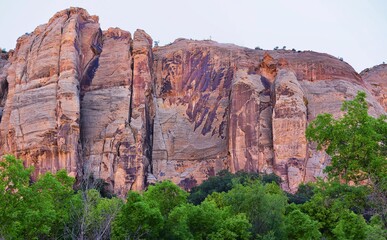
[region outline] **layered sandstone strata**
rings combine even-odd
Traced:
[[[274,51],[253,50],[229,44],[221,44],[211,41],[196,41],[180,39],[169,45],[152,48],[152,38],[142,30],[138,30],[132,35],[126,31],[114,28],[101,32],[97,17],[91,16],[83,9],[72,8],[57,13],[47,24],[37,27],[33,33],[19,37],[15,51],[0,59],[0,91],[2,116],[0,125],[1,153],[12,153],[25,160],[26,165],[35,165],[35,174],[64,168],[79,179],[93,177],[106,181],[110,190],[123,197],[129,189],[142,190],[150,183],[165,179],[171,179],[182,187],[188,189],[224,168],[234,172],[239,170],[278,174],[283,180],[283,188],[289,191],[295,191],[300,183],[324,176],[323,169],[329,162],[328,156],[323,152],[316,151],[315,146],[305,140],[305,130],[308,123],[320,113],[327,112],[339,116],[342,101],[353,98],[358,91],[366,91],[371,115],[385,114],[385,64],[358,75],[350,65],[329,55],[309,51],[299,52],[282,50]]]
[[[369,89],[379,102],[384,108],[385,111],[387,111],[387,64],[383,63],[372,68],[363,70],[360,74],[362,78],[366,84],[367,89]]]

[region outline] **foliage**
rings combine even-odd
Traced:
[[[208,201],[216,202],[218,206],[223,207],[229,206],[234,213],[235,214],[243,213],[247,215],[252,225],[252,231],[253,235],[257,236],[261,235],[262,236],[273,230],[275,237],[279,239],[283,238],[285,233],[284,224],[284,216],[287,199],[282,190],[274,183],[264,185],[259,181],[255,181],[245,185],[239,184],[235,185],[233,189],[226,193],[214,194],[214,197],[210,197]]]
[[[0,236],[5,237],[16,237],[22,230],[22,217],[26,209],[26,205],[23,200],[24,196],[28,193],[29,177],[33,169],[25,169],[21,161],[12,156],[6,155],[0,163],[0,192],[2,193],[0,196]]]
[[[387,230],[384,226],[382,220],[379,216],[376,215],[371,218],[370,223],[367,227],[366,232],[366,240],[383,240],[387,239]]]
[[[232,189],[232,184],[233,186],[232,180],[234,177],[231,173],[226,170],[222,171],[221,171],[216,175],[218,176],[212,176],[210,177],[201,184],[198,186],[192,188],[190,194],[188,198],[189,202],[190,202],[197,205],[201,203],[208,195],[214,192],[226,192]]]
[[[38,200],[46,209],[50,208],[46,215],[41,214],[44,212],[41,208],[31,220],[31,221],[35,221],[39,218],[43,218],[41,222],[47,221],[52,218],[52,222],[50,224],[50,229],[49,236],[60,236],[63,231],[63,227],[70,221],[69,214],[71,201],[70,201],[74,193],[72,187],[75,181],[75,179],[67,175],[66,171],[61,170],[54,174],[48,172],[40,176],[38,180],[33,184],[30,187],[35,196]]]
[[[344,179],[347,183],[352,180],[356,183],[367,179],[373,182],[381,181],[385,176],[387,169],[386,155],[387,133],[387,124],[385,116],[375,119],[367,114],[368,107],[366,100],[366,96],[364,92],[359,92],[353,101],[345,101],[341,109],[346,112],[342,118],[337,120],[333,118],[331,114],[320,114],[307,128],[306,135],[309,140],[316,141],[319,149],[324,148],[327,153],[332,157],[332,164],[325,169],[330,177]]]
[[[320,193],[314,195],[312,199],[301,206],[300,207],[301,211],[311,217],[315,221],[319,222],[320,232],[326,237],[333,237],[332,231],[335,227],[342,211],[345,209],[339,200],[331,199],[327,199]]]
[[[78,192],[74,192],[73,187],[75,179],[67,175],[66,171],[61,170],[54,174],[48,172],[39,176],[36,182],[30,181],[33,168],[25,168],[21,160],[16,159],[14,156],[6,155],[0,163],[0,207],[0,238],[13,239],[47,239],[45,238],[76,239],[86,238],[91,239],[105,239],[109,238],[110,232],[110,223],[122,205],[122,201],[116,198],[109,199],[101,197],[98,191],[93,189]]]
[[[345,208],[353,211],[358,214],[364,213],[369,206],[368,201],[370,189],[363,185],[353,186],[341,183],[337,181],[323,182],[325,181],[320,181],[316,183],[315,195],[321,195],[324,199],[324,201],[327,205],[337,200]]]
[[[216,205],[212,202],[204,202],[200,205],[196,206],[189,204],[185,204],[175,208],[169,215],[167,223],[166,239],[231,239],[249,239],[250,235],[249,228],[250,230],[251,225],[244,214],[240,214],[234,215],[228,208],[221,209],[216,207]]]
[[[314,194],[315,186],[315,185],[311,183],[306,183],[308,184],[303,184],[299,185],[297,192],[293,194],[291,193],[287,193],[289,203],[302,204],[310,200]]]
[[[367,183],[371,190],[370,197],[373,214],[379,214],[382,218],[385,225],[387,226],[387,144],[387,123],[386,116],[382,116],[378,118],[374,118],[367,113],[368,107],[366,100],[366,96],[364,92],[359,92],[353,101],[344,101],[342,108],[345,113],[343,117],[339,119],[335,119],[329,114],[320,114],[308,127],[306,133],[308,139],[316,142],[319,149],[324,149],[331,156],[332,160],[331,166],[326,167],[326,171],[331,179],[340,181],[343,180],[347,183]]]
[[[120,209],[123,204],[121,200],[116,198],[102,198],[98,190],[94,189],[89,189],[84,191],[80,191],[74,195],[71,200],[71,208],[69,212],[70,216],[70,221],[66,227],[65,236],[69,238],[76,239],[84,238],[89,239],[108,239],[110,235],[110,229],[111,223],[120,210]]]
[[[142,238],[151,239],[158,239],[161,230],[163,226],[163,218],[160,209],[156,207],[156,203],[146,201],[143,196],[135,192],[129,192],[127,198],[127,202],[122,208],[120,212],[114,221],[112,225],[112,239],[138,239]]]
[[[0,236],[7,238],[15,238],[36,239],[58,234],[63,231],[62,227],[68,219],[66,208],[68,201],[72,194],[72,186],[74,179],[67,176],[66,172],[60,171],[56,174],[47,173],[41,176],[34,184],[30,185],[30,178],[33,168],[25,168],[21,160],[16,159],[14,156],[6,155],[0,163],[0,199]]]
[[[288,239],[303,240],[321,239],[321,234],[319,231],[319,224],[317,221],[313,220],[306,214],[302,212],[297,208],[296,208],[287,214],[285,222],[286,227],[287,237]]]
[[[348,211],[343,211],[337,223],[335,228],[332,231],[335,237],[335,239],[342,240],[358,240],[365,239],[365,235],[367,227],[367,225],[363,217],[347,210]]]
[[[188,195],[188,193],[181,189],[176,185],[170,181],[166,180],[153,186],[149,186],[147,190],[144,194],[144,199],[148,201],[153,201],[157,205],[161,213],[165,218],[171,210],[175,207],[185,203]]]
[[[281,179],[274,174],[260,175],[257,173],[250,173],[242,171],[232,174],[226,170],[218,172],[217,176],[210,177],[206,180],[200,185],[192,188],[190,194],[188,198],[189,202],[197,205],[201,203],[206,197],[214,192],[227,192],[232,189],[235,184],[244,184],[259,179],[265,183],[277,182],[275,183],[280,184]]]

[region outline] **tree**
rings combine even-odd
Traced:
[[[297,208],[295,208],[295,209],[288,214],[287,214],[285,222],[287,235],[288,239],[300,240],[304,240],[321,239],[321,234],[319,231],[319,224],[318,222],[311,219],[308,215],[303,213]]]
[[[69,220],[66,225],[64,232],[64,238],[77,239],[110,239],[111,225],[114,219],[120,211],[123,204],[122,200],[114,197],[112,198],[103,198],[97,189],[89,189],[80,191],[73,195],[70,201],[68,212],[69,216]]]
[[[343,211],[336,226],[332,231],[334,233],[335,239],[342,240],[360,240],[365,239],[366,235],[367,225],[363,217],[354,213],[350,211]]]
[[[218,172],[216,176],[211,176],[200,185],[192,188],[189,196],[188,197],[188,201],[196,205],[200,204],[206,197],[214,192],[227,192],[232,189],[235,184],[244,184],[248,182],[252,182],[259,179],[264,183],[270,183],[274,182],[280,184],[281,178],[273,174],[265,174],[261,175],[257,173],[252,172],[238,171],[237,173],[233,174],[226,170],[221,170],[223,171]]]
[[[169,215],[166,225],[166,234],[165,239],[227,239],[231,240],[244,239],[249,239],[251,226],[245,214],[238,214],[234,215],[229,208],[225,208],[221,209],[216,206],[214,202],[206,201],[197,206],[190,204],[184,204],[173,209]]]
[[[173,208],[182,204],[186,203],[188,193],[181,189],[176,185],[169,180],[166,180],[153,186],[149,186],[146,192],[144,192],[144,199],[149,202],[152,201],[157,205],[161,213],[165,218]]]
[[[319,223],[319,229],[323,236],[329,239],[333,237],[332,231],[335,227],[337,223],[342,211],[345,209],[339,200],[332,200],[326,199],[321,193],[316,193],[311,200],[307,202],[300,206],[300,210],[304,213],[308,215],[311,219]]]
[[[262,237],[274,234],[276,239],[280,239],[284,238],[285,232],[284,219],[285,209],[287,202],[286,196],[276,183],[264,184],[258,180],[244,185],[240,184],[236,184],[233,189],[226,193],[214,193],[207,198],[206,201],[212,201],[216,203],[218,207],[230,207],[234,214],[242,213],[246,214],[252,226],[252,232],[255,237]]]
[[[318,222],[319,229],[325,239],[366,239],[365,236],[371,235],[377,237],[374,239],[380,239],[376,236],[383,236],[382,226],[381,221],[372,223],[372,220],[370,225],[367,225],[363,216],[364,216],[368,219],[370,218],[368,210],[369,206],[370,188],[362,185],[356,186],[352,186],[331,180],[327,182],[319,181],[315,184],[314,194],[310,201],[308,201],[301,205],[296,205],[301,212],[308,215],[313,220]],[[376,215],[370,219],[380,219],[382,219]]]
[[[22,161],[10,155],[6,155],[0,163],[0,237],[15,239],[23,238],[26,239],[32,239],[52,237],[62,237],[63,230],[63,226],[68,219],[68,213],[66,208],[73,193],[72,186],[74,179],[68,176],[64,171],[60,171],[56,174],[47,173],[39,177],[37,182],[30,184],[30,178],[34,168],[24,168]]]
[[[47,209],[50,205],[50,210],[46,212],[41,208],[31,220],[33,222],[38,223],[37,219],[48,222],[51,218],[50,227],[50,237],[62,237],[65,225],[70,221],[69,214],[71,199],[74,194],[72,187],[76,179],[68,176],[66,170],[61,170],[54,174],[48,172],[39,176],[38,180],[30,186],[34,197],[30,200],[35,199],[36,203],[30,203],[37,206],[42,205]]]
[[[337,120],[333,118],[331,114],[319,114],[316,119],[310,123],[306,131],[306,135],[309,140],[317,142],[319,149],[323,149],[331,156],[332,160],[331,166],[326,167],[326,171],[330,177],[344,179],[347,183],[350,181],[357,183],[363,180],[368,180],[373,183],[377,183],[385,177],[387,169],[386,149],[387,141],[387,126],[386,117],[382,116],[377,119],[367,114],[368,106],[366,100],[366,96],[364,92],[359,92],[353,101],[344,101],[341,111],[346,111],[343,117]]]
[[[112,239],[158,239],[160,233],[163,226],[163,218],[159,208],[158,207],[155,202],[150,201],[146,201],[143,196],[138,193],[132,191],[128,193],[127,199],[127,203],[124,205],[114,221],[112,225]]]
[[[33,170],[32,168],[24,168],[22,161],[10,155],[6,155],[0,162],[0,233],[0,237],[5,238],[17,238],[20,234],[22,230],[22,218],[27,207],[25,203],[25,197],[29,192],[29,185],[30,175]]]
[[[383,240],[387,239],[387,229],[385,228],[381,219],[379,216],[375,216],[370,219],[370,223],[367,227],[366,234],[366,240]]]
[[[306,135],[308,139],[317,143],[318,149],[324,149],[327,153],[332,158],[331,165],[325,169],[331,179],[343,180],[347,183],[351,182],[358,183],[362,182],[367,183],[372,188],[371,199],[374,204],[374,211],[381,216],[386,225],[387,215],[387,125],[386,116],[381,116],[378,118],[374,118],[368,114],[368,105],[366,101],[366,94],[359,91],[354,100],[343,102],[342,111],[346,111],[343,117],[339,119],[334,119],[331,114],[324,114],[318,115],[316,119],[310,123],[306,131]]]
[[[315,188],[315,184],[314,184],[310,182],[308,183],[299,185],[297,192],[293,194],[291,193],[287,193],[289,203],[302,204],[308,201],[313,197]]]

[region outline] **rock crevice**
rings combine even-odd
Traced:
[[[317,151],[313,144],[306,142],[305,131],[308,123],[320,113],[327,112],[337,117],[342,115],[340,107],[343,100],[350,99],[359,91],[366,91],[371,114],[375,116],[386,113],[385,95],[386,69],[384,65],[364,71],[359,75],[346,63],[329,55],[313,52],[275,51],[253,50],[229,44],[222,44],[211,41],[197,41],[180,39],[166,46],[152,48],[153,39],[143,30],[135,31],[133,37],[129,32],[116,28],[101,31],[97,16],[89,16],[85,9],[72,8],[54,14],[47,24],[39,26],[34,31],[19,38],[15,50],[0,56],[0,154],[11,153],[25,160],[26,165],[35,165],[35,176],[46,171],[56,171],[63,168],[79,179],[92,177],[105,181],[109,190],[123,197],[130,190],[142,190],[150,183],[165,179],[170,179],[185,189],[189,189],[221,170],[226,169],[235,172],[240,170],[267,173],[277,173],[283,180],[283,188],[289,191],[295,191],[300,183],[324,176],[323,169],[330,161],[325,153]]]

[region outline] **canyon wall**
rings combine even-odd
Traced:
[[[179,39],[169,45],[152,48],[153,39],[141,29],[133,34],[115,27],[102,32],[97,17],[89,15],[84,9],[71,8],[57,13],[48,23],[37,27],[34,31],[19,38],[15,50],[0,56],[0,108],[1,112],[0,133],[0,154],[11,153],[24,160],[26,165],[35,165],[35,177],[43,172],[65,169],[79,180],[91,177],[105,180],[110,190],[123,197],[128,190],[143,190],[147,184],[166,179],[171,180],[188,190],[224,168],[234,172],[242,170],[265,173],[275,173],[283,179],[282,187],[288,191],[295,191],[300,183],[324,176],[323,169],[329,162],[328,156],[306,140],[305,130],[309,122],[321,113],[328,112],[337,117],[342,115],[340,109],[342,102],[353,98],[358,91],[366,91],[371,114],[375,116],[386,113],[386,97],[387,69],[384,65],[363,71],[359,76],[350,65],[330,55],[309,51],[301,52],[284,50],[270,51],[249,49],[230,44],[222,44],[211,41],[198,41]]]

